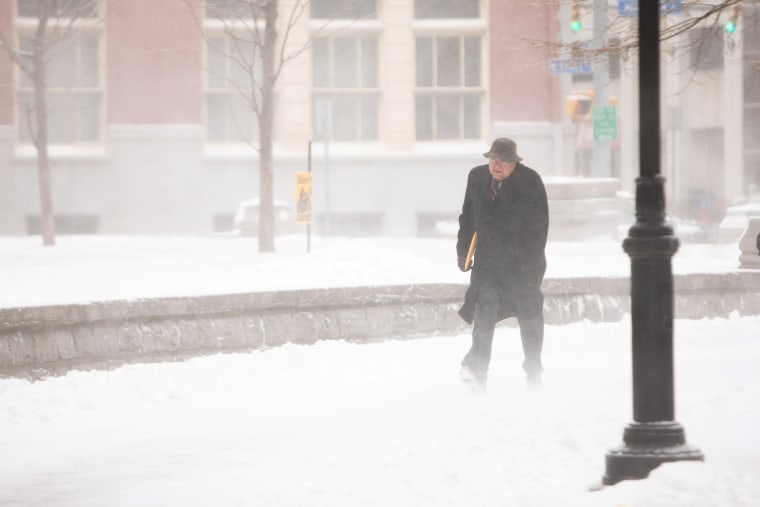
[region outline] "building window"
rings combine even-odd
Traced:
[[[416,138],[420,140],[453,139],[480,139],[481,112],[484,93],[482,86],[481,36],[464,35],[417,35],[415,46],[416,66],[416,90],[415,94]]]
[[[318,138],[344,142],[375,141],[378,137],[378,117],[380,93],[378,87],[378,43],[376,37],[367,35],[327,37],[315,39],[313,43],[313,128]]]
[[[56,213],[54,217],[54,229],[57,234],[74,234],[78,235],[91,234],[97,234],[100,226],[99,222],[100,216],[89,214],[68,214]],[[26,230],[28,235],[40,235],[42,230],[41,224],[42,220],[39,214],[26,215],[25,219],[26,225]]]
[[[337,36],[317,37],[313,40],[312,53],[312,129],[318,139],[342,142],[357,142],[374,141],[378,139],[379,108],[380,97],[378,71],[378,37],[373,33],[367,33],[366,28],[349,27],[339,31]],[[310,5],[311,19],[361,20],[377,18],[377,0],[311,0]]]
[[[206,123],[208,142],[233,143],[252,143],[258,136],[258,125],[255,112],[255,99],[258,93],[254,80],[256,75],[261,75],[261,60],[256,46],[252,41],[230,34],[207,35]]]
[[[31,54],[37,27],[37,20],[42,8],[52,8],[45,36],[50,43],[46,52],[46,70],[48,143],[87,143],[100,141],[102,126],[102,108],[101,49],[102,37],[99,19],[99,2],[92,0],[75,0],[60,3],[25,0],[18,3],[16,26],[21,53]],[[20,143],[33,143],[32,127],[35,123],[34,112],[34,83],[27,73],[19,71],[19,77],[17,109]]]
[[[250,18],[261,15],[261,7],[254,2],[247,0],[206,0],[206,19],[227,19]]]
[[[18,0],[18,17],[37,18],[41,8],[46,7],[51,9],[49,15],[53,18],[98,18],[98,0],[70,0],[63,2],[51,2],[48,0]]]
[[[376,17],[376,0],[311,0],[310,5],[311,10],[310,13],[312,19],[364,19]]]
[[[456,18],[477,18],[480,16],[479,11],[479,0],[414,0],[414,14],[416,19],[426,19],[445,18],[449,19]]]
[[[209,0],[206,5],[206,19],[204,25],[206,37],[206,138],[209,143],[254,143],[259,134],[257,112],[261,106],[259,80],[262,75],[260,44],[255,42],[261,17],[260,8],[246,0]]]
[[[415,138],[420,141],[462,139],[479,139],[481,135],[482,116],[485,91],[483,84],[483,70],[484,66],[482,50],[483,38],[486,28],[481,16],[480,0],[414,0],[415,31],[415,69],[416,73],[415,104]]]
[[[708,27],[706,28],[699,28],[689,31],[690,45],[690,64],[692,68],[699,70],[709,70],[722,69],[724,64],[723,59],[724,50],[723,43],[723,33],[719,27]]]

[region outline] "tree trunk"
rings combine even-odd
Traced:
[[[276,25],[278,16],[278,1],[270,0],[265,5],[265,34],[262,55],[262,67],[263,73],[262,80],[261,113],[259,117],[259,128],[260,190],[260,208],[258,234],[259,252],[274,252],[274,229],[275,223],[273,199],[273,167],[272,163],[273,139],[273,132],[275,65],[274,60],[277,35]]]
[[[32,128],[37,155],[38,181],[41,207],[40,214],[40,225],[44,246],[55,246],[55,235],[54,214],[52,200],[51,177],[48,154],[48,134],[46,92],[45,29],[48,16],[47,7],[42,7],[39,22],[34,41],[33,66],[32,70],[33,74],[35,121],[36,125]]]

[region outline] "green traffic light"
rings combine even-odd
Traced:
[[[576,33],[581,31],[582,26],[581,22],[577,20],[573,20],[570,25],[571,30]]]
[[[736,30],[736,23],[733,21],[727,21],[725,25],[725,31],[728,33],[734,33]]]

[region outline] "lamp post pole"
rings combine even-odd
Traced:
[[[625,427],[622,446],[607,452],[603,484],[612,485],[622,480],[643,478],[663,462],[704,459],[702,453],[686,444],[684,429],[674,418],[673,341],[673,313],[674,299],[671,260],[680,245],[673,230],[665,221],[664,179],[660,174],[660,76],[659,53],[659,2],[654,0],[639,1],[639,79],[640,175],[636,180],[636,220],[622,246],[631,259],[632,369],[633,377],[633,421]]]

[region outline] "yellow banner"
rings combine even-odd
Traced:
[[[312,184],[312,176],[310,172],[297,172],[296,175],[295,195],[296,205],[296,222],[299,224],[311,224],[311,218]]]

